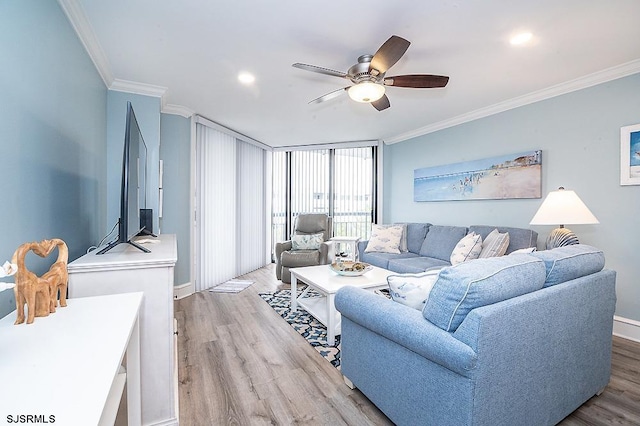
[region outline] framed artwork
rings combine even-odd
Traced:
[[[541,168],[542,164],[541,150],[531,151],[466,162],[418,169],[414,169],[414,201],[484,200],[489,199],[541,198]]]
[[[621,170],[620,185],[640,185],[640,124],[627,126],[621,128]]]

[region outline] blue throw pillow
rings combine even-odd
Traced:
[[[435,325],[448,332],[454,332],[463,321],[467,314],[475,308],[492,304],[541,289],[545,281],[545,265],[541,260],[526,254],[480,259],[444,268],[440,272],[438,279],[432,288],[423,311],[423,316]]]
[[[578,278],[598,272],[604,268],[605,262],[604,252],[592,246],[582,244],[578,244],[546,250],[533,252],[531,255],[536,257],[544,261],[547,273],[545,287],[555,285],[570,280]]]

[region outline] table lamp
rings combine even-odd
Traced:
[[[546,245],[546,249],[576,244],[580,243],[577,236],[571,231],[563,226],[566,224],[596,224],[600,223],[574,191],[565,189],[561,187],[556,191],[551,191],[547,196],[530,222],[531,225],[559,225],[559,228],[554,229],[547,238]]]

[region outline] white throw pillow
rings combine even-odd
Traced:
[[[509,233],[501,233],[495,228],[484,240],[482,246],[482,250],[478,258],[500,257],[505,254],[509,244]]]
[[[324,238],[323,233],[319,233],[315,234],[297,234],[293,235],[291,239],[292,245],[292,250],[318,250],[323,242]]]
[[[473,232],[463,237],[457,244],[452,252],[450,259],[451,264],[454,265],[471,260],[477,259],[481,253],[483,245],[481,235],[480,235]]]
[[[403,227],[400,225],[379,225],[373,224],[372,229],[371,236],[365,249],[365,252],[378,252],[400,254],[399,246],[402,235]]]
[[[387,279],[392,300],[418,310],[422,310],[425,304],[431,290],[438,277],[440,270],[433,270],[418,274],[410,274],[390,275]]]
[[[402,234],[399,246],[399,250],[402,252],[406,252],[408,251],[407,240],[407,224],[405,223],[397,223],[399,224],[383,225],[376,225],[379,227],[384,227],[399,226],[403,227]]]
[[[532,253],[538,249],[535,247],[530,247],[528,248],[524,248],[515,250],[510,253],[510,255],[515,254],[527,254]]]

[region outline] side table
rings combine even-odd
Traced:
[[[360,240],[360,237],[355,237],[339,236],[337,237],[333,237],[330,239],[334,244],[336,256],[337,258],[339,253],[345,253],[341,257],[345,260],[357,261],[359,256],[358,255],[357,245]],[[345,245],[344,250],[342,249],[342,245]]]

